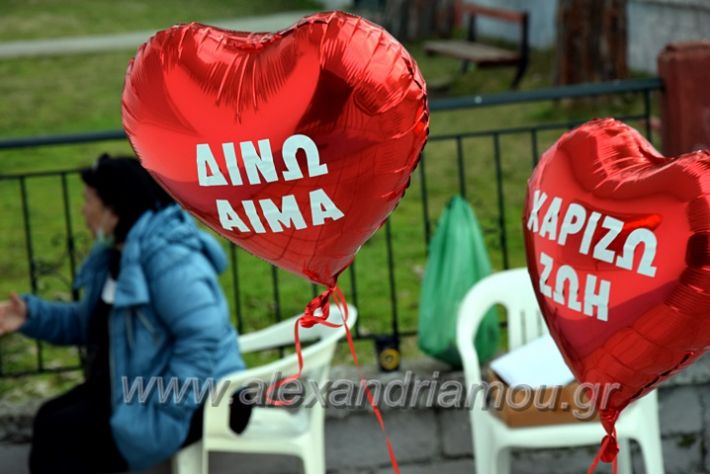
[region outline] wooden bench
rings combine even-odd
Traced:
[[[462,0],[456,0],[455,12],[457,24],[460,26],[465,16],[468,20],[467,40],[447,39],[427,41],[424,45],[425,53],[430,54],[439,54],[462,60],[462,72],[466,72],[470,63],[474,63],[479,67],[516,66],[517,70],[516,74],[511,85],[512,88],[517,88],[528,66],[529,54],[528,23],[529,18],[527,12],[507,10],[467,3]],[[477,17],[486,17],[519,25],[520,35],[517,50],[506,49],[483,43],[477,41],[476,21]]]

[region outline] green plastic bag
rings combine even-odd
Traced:
[[[422,351],[455,367],[461,367],[461,360],[456,345],[456,329],[458,308],[464,296],[476,282],[491,273],[491,265],[480,226],[469,204],[461,196],[455,196],[448,204],[440,218],[437,229],[430,244],[429,255],[423,281],[419,311],[419,330],[418,344]],[[497,310],[493,307],[484,318],[475,337],[475,346],[480,362],[485,362],[495,355],[499,339],[499,326]]]

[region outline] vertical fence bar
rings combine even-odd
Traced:
[[[463,157],[463,147],[462,138],[460,135],[456,137],[457,155],[458,172],[459,182],[459,188],[461,196],[465,199],[466,198],[465,177],[465,171]]]
[[[421,188],[423,220],[426,254],[428,254],[428,251],[430,239],[430,227],[429,214],[428,195],[426,182],[425,161],[425,155],[423,152],[420,157],[419,165]]]
[[[2,378],[4,374],[4,368],[3,370],[4,365],[3,361],[2,352],[3,347],[4,346],[0,345],[0,378]]]
[[[19,179],[23,217],[24,231],[25,235],[26,247],[29,268],[30,284],[31,290],[33,293],[37,291],[37,284],[35,276],[35,267],[34,260],[32,239],[30,227],[30,219],[26,183],[26,179],[23,175]]]
[[[500,145],[500,134],[496,131],[493,135],[494,149],[494,158],[496,178],[497,193],[499,213],[499,236],[502,254],[504,270],[509,268],[509,261],[507,243],[507,235],[505,213],[505,208],[502,171]]]
[[[357,289],[356,278],[355,261],[353,261],[349,267],[350,282],[351,296],[351,300],[353,304],[358,311],[360,310],[358,302]],[[360,318],[358,318],[354,327],[355,337],[358,338],[360,337],[360,323],[359,325]]]
[[[35,265],[31,232],[30,217],[27,193],[26,178],[22,175],[19,179],[24,228],[27,255],[29,267],[29,272],[31,292],[36,295],[37,289],[37,284],[35,270]],[[36,341],[37,353],[37,360],[38,372],[42,372],[44,368],[41,342]]]
[[[651,112],[652,114],[651,105],[651,91],[647,89],[643,92],[644,100],[644,112],[646,133],[646,137],[648,141],[652,143],[652,139]]]
[[[531,134],[531,142],[532,158],[532,162],[533,168],[536,167],[539,159],[538,144],[538,129],[534,128],[530,130]]]
[[[67,252],[69,259],[71,282],[71,292],[73,301],[79,301],[79,292],[74,286],[74,282],[76,274],[76,253],[75,242],[72,223],[71,210],[69,203],[69,198],[66,171],[60,173],[65,221]],[[82,366],[84,366],[86,361],[82,349],[77,347],[78,356]]]
[[[276,322],[280,322],[282,319],[280,299],[278,272],[277,268],[271,264],[272,283],[273,289],[273,294],[274,310],[275,314]]]
[[[75,246],[75,240],[73,234],[73,230],[71,212],[69,201],[68,189],[66,172],[61,172],[61,178],[62,192],[65,220],[65,226],[67,237],[66,243],[69,259],[70,271],[72,286],[71,291],[73,300],[77,301],[79,298],[78,290],[75,289],[73,283],[76,275]]]
[[[238,258],[236,246],[234,243],[230,243],[230,253],[232,276],[232,287],[234,298],[238,332],[243,334],[244,325],[241,302],[238,265]]]
[[[278,270],[275,266],[271,265],[272,282],[273,290],[273,297],[275,317],[278,324],[282,319],[280,299],[279,283],[278,274]],[[284,354],[284,350],[281,346],[279,349],[279,357],[283,358]]]
[[[398,309],[396,288],[395,284],[394,263],[394,259],[392,245],[392,238],[390,220],[387,220],[385,227],[386,233],[386,239],[388,263],[390,293],[392,322],[392,333],[398,340],[399,338]]]

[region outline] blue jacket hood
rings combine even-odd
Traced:
[[[176,204],[157,211],[147,211],[141,216],[128,233],[122,252],[121,272],[117,287],[115,306],[141,305],[149,301],[147,278],[143,269],[152,259],[159,259],[155,272],[159,272],[161,266],[172,265],[182,256],[197,251],[205,257],[217,273],[223,272],[227,266],[227,260],[224,251],[218,242],[208,234],[199,230],[191,216]],[[84,287],[95,274],[98,268],[104,267],[107,259],[107,249],[98,243],[80,270],[75,282],[75,287],[79,288]]]
[[[218,274],[227,268],[227,261],[224,253],[217,241],[198,229],[192,217],[177,205],[172,205],[155,213],[148,210],[136,223],[128,234],[124,248],[124,262],[143,259],[148,261],[155,253],[175,244],[179,244],[190,250],[201,252],[212,265]]]

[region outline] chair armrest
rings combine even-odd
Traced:
[[[277,380],[274,375],[280,375],[281,379],[297,372],[298,368],[298,360],[296,354],[292,354],[283,358],[264,365],[245,370],[234,372],[223,377],[219,380],[218,385],[219,393],[223,390],[222,386],[228,383],[231,387],[231,391],[236,390],[250,383],[260,382],[271,383]]]
[[[265,398],[269,386],[279,380],[294,374],[298,372],[298,359],[296,354],[292,354],[284,358],[262,366],[251,369],[235,372],[220,379],[215,388],[210,394],[211,398],[206,401],[204,410],[203,431],[203,436],[219,436],[230,431],[228,424],[231,402],[231,394],[241,388],[257,383],[256,392],[252,396],[256,397],[257,402]],[[327,374],[327,369],[333,356],[339,337],[342,333],[338,331],[327,339],[308,347],[303,350],[304,367],[305,371],[327,368],[320,377],[321,381]]]
[[[238,389],[256,383],[261,384],[256,389],[265,392],[253,394],[259,397],[264,397],[269,386],[278,380],[297,373],[299,362],[297,354],[291,354],[281,359],[262,366],[229,374],[220,379],[210,394],[210,398],[205,405],[203,427],[203,434],[206,439],[212,436],[226,436],[230,431],[228,424],[232,393]],[[315,343],[303,348],[302,353],[303,366],[306,373],[319,372],[318,379],[319,388],[324,383],[338,342],[346,333],[345,328],[330,328],[319,324],[311,328],[301,330],[302,340],[320,339]],[[293,342],[293,327],[298,316],[243,338],[247,350],[255,350]],[[358,313],[356,307],[348,305],[348,327],[352,328],[357,321]],[[337,307],[331,307],[329,321],[338,323],[342,321],[341,314]],[[308,391],[308,386],[303,388]]]
[[[263,329],[239,336],[239,342],[240,352],[245,353],[256,352],[264,350],[276,348],[293,343],[294,333],[294,327],[299,315],[288,319]]]

